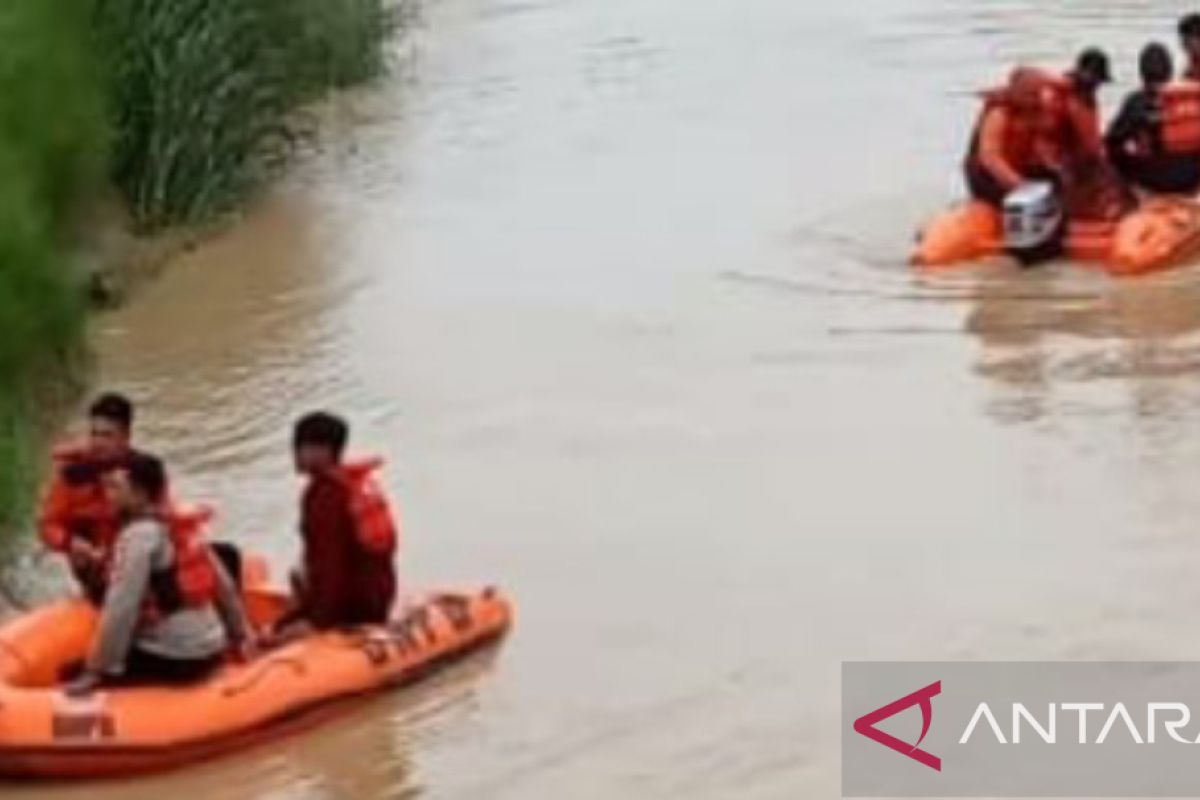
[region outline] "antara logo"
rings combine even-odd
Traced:
[[[919,748],[930,730],[932,719],[932,698],[941,693],[941,681],[937,682],[877,709],[855,720],[853,727],[856,732],[936,771],[941,772],[941,759]],[[915,743],[907,743],[878,729],[877,724],[914,706],[919,706],[922,714],[922,727],[920,736]]]

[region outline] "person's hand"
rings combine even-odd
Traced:
[[[263,650],[272,650],[284,647],[312,632],[312,626],[304,620],[296,619],[274,627],[260,636],[257,642]]]
[[[262,653],[262,645],[257,637],[249,636],[240,642],[234,645],[231,651],[231,657],[234,663],[240,664],[244,664],[254,660]]]
[[[68,557],[74,567],[85,568],[101,562],[101,550],[85,540],[74,536],[70,541],[68,548]]]
[[[86,670],[76,678],[68,682],[65,686],[63,691],[67,696],[75,698],[80,698],[89,696],[97,690],[102,684],[102,677],[97,673],[90,670]]]

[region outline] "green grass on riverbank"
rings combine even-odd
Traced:
[[[73,218],[111,182],[121,192],[139,229],[152,231],[178,224],[203,223],[237,208],[287,160],[294,137],[290,127],[296,108],[329,90],[366,80],[383,70],[385,39],[393,24],[387,0],[5,0],[0,3],[0,342],[0,530],[12,529],[28,506],[42,444],[38,434],[48,416],[45,390],[66,376],[81,343],[85,311],[80,282],[73,277],[68,262]]]
[[[37,386],[78,344],[84,308],[68,277],[63,236],[74,200],[94,188],[102,177],[107,140],[105,108],[95,83],[96,62],[91,59],[89,14],[90,0],[8,0],[0,5],[0,37],[4,51],[0,61],[0,524],[10,525],[24,507],[34,476],[29,468],[37,443]]]

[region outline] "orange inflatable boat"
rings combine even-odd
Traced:
[[[442,592],[424,597],[390,625],[316,634],[265,654],[248,663],[224,666],[208,680],[190,687],[105,688],[83,699],[66,696],[58,685],[63,669],[85,657],[98,618],[95,610],[80,601],[63,602],[28,614],[0,629],[0,778],[74,778],[112,776],[170,768],[205,758],[320,721],[348,699],[412,683],[444,665],[498,640],[511,625],[512,606],[496,589],[473,592]],[[285,597],[263,589],[247,592],[247,609],[256,624],[267,624],[284,610]]]
[[[1095,263],[1113,275],[1141,275],[1177,266],[1188,259],[1200,255],[1200,203],[1185,198],[1156,198],[1144,202],[1141,207],[1116,223],[1091,223],[1072,221],[1069,226],[1066,245],[1067,255],[1074,260]],[[919,234],[911,262],[916,266],[929,269],[953,268],[1002,253],[1002,223],[999,211],[979,201],[970,201],[950,209],[930,222]]]

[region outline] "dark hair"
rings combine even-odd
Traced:
[[[151,502],[158,503],[162,501],[166,492],[167,479],[166,472],[163,462],[155,456],[144,454],[134,454],[125,466],[130,484],[144,493]]]
[[[94,400],[89,408],[89,417],[106,419],[120,424],[127,432],[131,429],[134,415],[133,404],[127,397],[116,393],[105,393]]]
[[[1081,52],[1077,58],[1075,70],[1077,75],[1082,75],[1095,84],[1108,83],[1112,81],[1112,76],[1110,60],[1106,52],[1096,47],[1089,47]]]
[[[293,447],[298,448],[304,445],[324,446],[330,448],[336,458],[340,458],[346,446],[349,435],[348,425],[342,418],[326,412],[313,412],[302,417],[295,425],[293,435]]]
[[[1146,46],[1141,52],[1139,60],[1139,67],[1142,80],[1145,84],[1158,85],[1167,83],[1172,80],[1174,69],[1173,61],[1170,50],[1163,43],[1154,42]]]
[[[1184,39],[1200,37],[1200,13],[1193,13],[1185,16],[1181,19],[1178,28],[1179,36]]]

